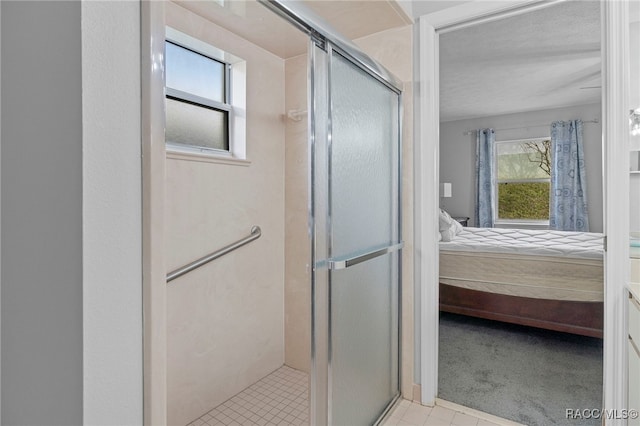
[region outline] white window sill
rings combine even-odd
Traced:
[[[251,161],[248,160],[235,158],[231,156],[224,156],[202,153],[179,151],[175,151],[167,148],[166,153],[166,158],[168,159],[184,161],[189,161],[218,164],[247,167],[251,165]]]
[[[549,221],[536,221],[506,220],[499,220],[495,222],[494,227],[499,228],[522,229],[541,229],[539,230],[549,229]]]

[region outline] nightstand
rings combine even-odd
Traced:
[[[468,226],[468,220],[471,218],[467,217],[453,217],[451,218],[457,221],[464,227]]]

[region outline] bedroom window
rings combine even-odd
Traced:
[[[543,223],[548,224],[549,216],[549,198],[551,167],[551,144],[549,138],[532,139],[496,142],[496,167],[497,173],[496,186],[497,220],[507,222],[520,222]]]
[[[246,65],[244,61],[203,42],[168,27],[166,31],[165,52],[166,98],[165,105],[166,117],[165,138],[168,151],[208,155],[245,158],[244,135],[244,102]]]

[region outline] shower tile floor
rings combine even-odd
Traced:
[[[235,426],[256,425],[293,425],[298,426],[309,425],[308,390],[308,375],[303,372],[283,366],[191,423],[187,426],[210,426],[231,425]],[[435,407],[427,407],[403,399],[393,410],[382,426],[521,426],[516,423],[438,399]]]
[[[187,426],[252,425],[294,425],[301,426],[309,424],[308,388],[308,374],[297,370],[283,366],[239,393],[193,422]]]

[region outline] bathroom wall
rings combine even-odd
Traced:
[[[310,372],[310,345],[311,341],[310,330],[311,307],[310,266],[310,240],[308,222],[309,179],[308,174],[309,165],[308,156],[308,122],[306,112],[298,120],[286,119],[285,175],[285,363],[289,366],[306,372]],[[286,111],[307,111],[307,60],[308,56],[305,54],[285,60]]]
[[[287,120],[285,197],[286,209],[285,328],[285,359],[287,365],[306,371],[310,369],[310,280],[308,220],[308,174],[307,123],[306,117],[299,121]],[[402,225],[404,241],[402,279],[402,372],[403,396],[412,399],[413,369],[413,193],[412,91],[412,30],[411,25],[378,33],[354,41],[361,49],[386,67],[404,83],[403,102],[403,138]],[[306,54],[286,60],[286,110],[306,110],[306,95],[307,59]]]
[[[1,2],[2,59],[1,174],[2,209],[1,340],[2,425],[83,424],[83,349],[83,289],[87,288],[83,280],[83,98],[83,72],[81,49],[83,41],[81,27],[81,2]],[[126,130],[122,140],[129,141]]]
[[[284,157],[285,126],[282,117],[284,110],[284,61],[268,52],[173,3],[166,3],[167,25],[247,60],[247,164],[216,163],[168,157],[166,165],[166,246],[167,268],[172,270],[247,235],[252,225],[258,225],[263,229],[261,238],[169,284],[167,289],[168,333],[167,361],[168,379],[168,424],[186,424],[282,365],[284,361]]]

